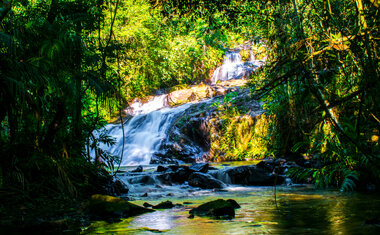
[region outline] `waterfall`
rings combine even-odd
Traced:
[[[168,106],[166,102],[167,98],[167,95],[162,95],[153,98],[145,104],[138,101],[134,102],[125,112],[133,116],[124,122],[124,142],[123,141],[123,130],[120,124],[108,124],[105,128],[105,133],[114,138],[116,143],[112,146],[108,146],[104,144],[100,144],[100,148],[110,154],[116,156],[122,156],[123,144],[124,143],[124,151],[121,166],[140,165],[145,165],[149,164],[153,154],[158,152],[161,146],[167,138],[167,134],[172,124],[180,114],[192,105],[191,103],[186,104],[173,108]]]
[[[234,79],[240,79],[247,76],[253,72],[254,70],[263,65],[264,61],[256,60],[254,54],[250,49],[250,61],[244,62],[241,60],[240,50],[234,50],[232,51],[228,51],[225,53],[225,57],[222,65],[215,70],[212,79],[212,83],[215,84],[219,81],[224,81]]]
[[[107,153],[113,156],[123,156],[121,166],[146,165],[150,164],[151,160],[154,155],[165,154],[161,147],[165,147],[165,144],[169,143],[168,134],[173,124],[177,119],[181,115],[194,104],[189,103],[174,107],[168,107],[168,95],[160,95],[154,97],[147,102],[136,101],[128,107],[125,111],[129,116],[124,121],[124,141],[123,138],[123,129],[121,124],[109,124],[105,126],[103,130],[96,131],[94,136],[99,136],[101,132],[115,139],[115,144],[111,146],[101,143],[97,146]],[[224,81],[232,79],[239,79],[248,75],[263,64],[263,61],[257,61],[250,50],[250,61],[246,62],[242,61],[239,50],[233,51],[227,51],[222,66],[216,69],[213,75],[213,81],[214,85],[218,81]],[[194,153],[197,151],[191,151]]]

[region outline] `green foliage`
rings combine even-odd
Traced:
[[[264,102],[264,107],[273,120],[269,125],[269,137],[272,141],[269,151],[270,155],[302,154],[321,162],[321,166],[310,175],[320,186],[337,186],[345,190],[352,189],[357,181],[371,182],[380,185],[379,164],[379,109],[379,97],[377,93],[380,87],[379,71],[379,27],[378,23],[379,18],[378,5],[364,0],[352,1],[341,0],[327,1],[217,1],[190,1],[188,8],[183,1],[164,0],[154,3],[163,6],[168,15],[176,14],[201,18],[208,16],[211,22],[220,14],[225,15],[224,27],[232,29],[229,36],[242,35],[247,39],[267,44],[267,66],[252,77],[251,88],[256,97]],[[220,102],[214,105],[221,110],[225,109]],[[231,123],[225,121],[226,127]]]
[[[72,197],[84,195],[101,189],[102,184],[90,186],[102,177],[107,178],[106,173],[90,159],[86,147],[93,130],[105,124],[98,112],[98,104],[109,102],[108,97],[113,97],[116,92],[115,86],[120,82],[116,76],[104,76],[103,71],[110,70],[102,59],[101,50],[90,41],[88,35],[100,27],[99,20],[103,17],[99,1],[84,1],[53,1],[49,4],[45,1],[12,1],[9,12],[0,19],[1,36],[0,41],[0,105],[0,119],[1,127],[0,143],[2,147],[0,151],[0,167],[2,171],[2,186],[12,191],[22,192],[23,195],[60,195]],[[88,186],[93,189],[85,192]]]
[[[215,68],[222,57],[224,53],[220,48],[221,43],[219,37],[223,38],[223,34],[213,33],[206,33],[202,32],[210,26],[201,18],[194,22],[190,22],[189,18],[175,17],[165,19],[159,10],[151,7],[147,0],[130,0],[121,2],[118,7],[118,14],[115,19],[114,26],[113,37],[119,41],[120,47],[113,48],[113,53],[118,55],[118,59],[109,61],[110,66],[114,68],[121,75],[123,82],[121,90],[124,99],[128,100],[138,97],[144,97],[159,89],[166,89],[172,87],[198,83],[201,81],[208,80],[211,70]],[[112,22],[113,16],[112,11],[108,12],[105,17],[105,22]],[[100,37],[102,38],[111,33],[106,30],[101,33]],[[97,36],[95,32],[94,37]]]
[[[371,140],[371,136],[378,132],[378,122],[372,115],[379,110],[378,96],[376,90],[380,89],[379,78],[378,42],[375,38],[378,33],[378,26],[372,19],[378,19],[378,11],[367,1],[339,1],[295,1],[280,5],[275,2],[264,4],[256,3],[262,11],[268,13],[268,18],[255,18],[256,24],[265,29],[265,33],[260,33],[262,37],[267,38],[267,43],[270,47],[268,66],[258,75],[253,77],[252,88],[257,97],[262,99],[268,112],[276,117],[276,121],[272,124],[271,133],[275,140],[271,149],[276,154],[286,155],[291,154],[291,150],[299,154],[303,154],[321,163],[321,168],[303,171],[296,171],[300,176],[313,178],[318,186],[325,187],[332,186],[339,187],[343,190],[352,190],[359,181],[379,183],[379,148],[378,141]]]

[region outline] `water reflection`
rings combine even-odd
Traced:
[[[190,202],[194,203],[184,207],[158,211],[131,218],[120,223],[110,224],[100,226],[88,233],[106,233],[123,234],[127,233],[140,234],[151,234],[162,231],[166,234],[380,234],[380,228],[373,225],[365,225],[364,220],[374,218],[380,218],[380,195],[345,194],[329,191],[316,191],[311,188],[291,188],[287,187],[281,188],[277,191],[277,207],[275,202],[273,187],[245,187],[240,190],[231,187],[228,192],[218,192],[204,196],[197,196],[189,198],[169,198],[175,203]],[[196,217],[192,219],[187,218],[190,209],[200,204],[218,198],[234,198],[242,207],[237,210],[235,219],[229,220],[214,220],[207,218]],[[150,200],[151,205],[166,199]],[[136,204],[142,205],[144,201],[135,201]]]

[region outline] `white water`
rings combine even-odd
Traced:
[[[212,83],[215,84],[219,81],[224,81],[234,79],[240,79],[247,76],[253,72],[254,70],[263,65],[264,61],[255,60],[254,54],[250,50],[250,61],[244,63],[241,58],[240,51],[236,50],[237,51],[227,51],[222,65],[215,70],[213,76]]]
[[[153,98],[146,103],[136,102],[127,109],[126,112],[135,116],[124,122],[124,142],[123,139],[123,129],[121,124],[110,124],[105,127],[105,130],[110,137],[115,138],[116,143],[112,146],[108,146],[102,143],[99,147],[110,154],[116,156],[123,156],[121,166],[142,165],[148,165],[154,153],[158,152],[162,143],[166,140],[168,132],[172,124],[180,114],[192,105],[191,102],[175,108],[167,107],[166,100],[166,95],[162,95]]]
[[[115,139],[115,145],[111,146],[100,144],[99,148],[111,155],[116,156],[122,156],[121,166],[149,165],[152,157],[156,153],[160,153],[160,146],[168,139],[167,135],[174,121],[187,109],[193,104],[189,103],[175,107],[169,107],[167,101],[167,95],[160,95],[154,97],[146,103],[136,101],[124,111],[132,117],[124,121],[124,142],[123,139],[123,129],[121,124],[109,124],[103,129],[107,135]],[[250,74],[255,69],[261,66],[264,62],[255,60],[254,56],[251,52],[251,60],[248,62],[242,62],[239,51],[227,51],[223,65],[216,69],[213,76],[213,83],[233,79],[239,79]]]

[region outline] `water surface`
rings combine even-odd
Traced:
[[[300,187],[280,187],[276,189],[276,201],[273,187],[229,187],[226,192],[216,192],[204,190],[199,190],[191,197],[174,196],[157,199],[137,200],[133,202],[140,205],[146,202],[156,204],[164,200],[170,200],[174,203],[182,203],[192,202],[181,207],[176,207],[172,209],[164,209],[123,220],[122,222],[110,224],[105,222],[97,222],[91,225],[84,233],[91,234],[151,234],[159,233],[172,234],[380,234],[380,227],[373,225],[366,225],[365,221],[369,219],[380,218],[380,198],[378,194],[342,193],[335,191],[322,191],[316,190],[311,186],[304,186]],[[233,198],[241,205],[241,209],[236,209],[236,217],[231,220],[216,220],[204,217],[188,218],[190,209],[204,203],[218,198]]]

